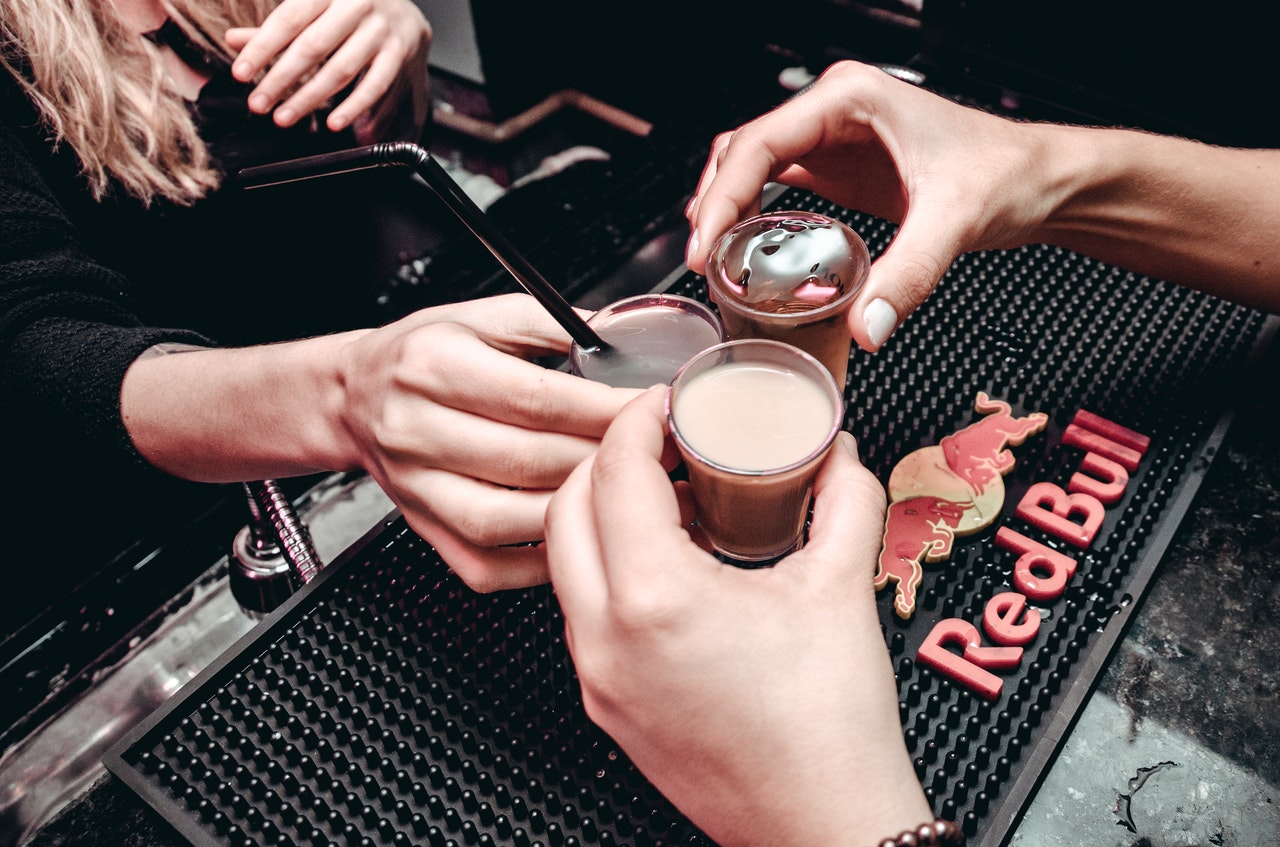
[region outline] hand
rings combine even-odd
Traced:
[[[663,464],[673,456],[664,433],[664,389],[654,388],[627,405],[608,430],[597,453],[569,476],[547,510],[547,541],[552,580],[566,620],[566,638],[577,669],[587,714],[614,739],[656,787],[711,838],[720,845],[801,845],[874,842],[933,819],[903,744],[893,672],[879,627],[871,579],[882,533],[885,495],[876,478],[858,463],[853,437],[842,433],[818,476],[809,544],[771,568],[743,571],[720,563],[697,545],[686,530],[694,507],[683,483],[673,488]]]
[[[341,350],[339,418],[361,466],[367,469],[405,516],[409,526],[431,543],[459,576],[476,591],[491,591],[542,583],[548,578],[544,547],[526,544],[542,540],[545,508],[555,488],[592,452],[615,414],[636,391],[612,388],[520,359],[568,349],[569,337],[528,295],[510,295],[426,309],[381,329],[358,336]]]
[[[850,313],[851,331],[861,348],[877,351],[901,320],[926,300],[953,261],[965,251],[1022,245],[1060,201],[1067,187],[1053,181],[1037,132],[1023,125],[960,105],[894,78],[874,67],[843,61],[830,67],[810,90],[737,129],[717,137],[687,214],[692,230],[686,258],[690,269],[703,274],[707,254],[716,239],[738,221],[759,211],[761,189],[770,181],[813,191],[840,205],[902,224],[892,244],[873,265],[866,285]]]
[[[416,140],[425,121],[428,96],[427,56],[432,36],[431,27],[413,0],[283,0],[258,28],[231,28],[226,35],[229,48],[239,52],[231,71],[239,81],[249,82],[271,65],[247,99],[250,110],[263,115],[274,110],[274,123],[286,128],[314,111],[358,78],[351,93],[329,113],[325,123],[332,132],[354,125],[361,145],[377,140],[391,140],[392,124],[409,107],[411,128],[396,130],[401,140]]]

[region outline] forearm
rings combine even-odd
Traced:
[[[195,349],[168,355],[143,355],[128,370],[121,390],[121,410],[127,431],[141,455],[158,468],[183,479],[210,482],[227,482],[291,476],[325,470],[346,470],[356,466],[355,452],[343,436],[337,411],[343,399],[337,364],[340,346],[360,334],[354,332],[279,344],[237,349]]]
[[[1063,246],[1127,269],[1195,288],[1272,312],[1280,311],[1280,264],[1272,244],[1280,228],[1280,151],[1221,148],[1187,140],[1132,131],[1053,127],[1044,129],[1046,144],[1055,165],[1065,167],[1077,188],[1051,213],[1038,240]]]

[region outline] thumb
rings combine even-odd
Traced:
[[[801,552],[813,559],[836,564],[829,569],[837,583],[851,572],[869,581],[872,565],[877,557],[884,530],[886,494],[878,479],[860,463],[856,440],[848,432],[840,432],[815,480],[813,515],[808,542]]]
[[[885,343],[904,319],[927,300],[960,251],[955,247],[956,239],[936,217],[913,215],[909,213],[892,242],[870,268],[866,286],[849,316],[851,332],[861,348],[874,353]]]

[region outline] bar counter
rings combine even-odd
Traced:
[[[1280,843],[1280,810],[1275,802],[1280,776],[1280,733],[1275,724],[1280,673],[1275,646],[1280,643],[1280,437],[1274,423],[1275,401],[1261,387],[1275,384],[1280,360],[1274,345],[1240,382],[1260,388],[1242,394],[1225,441],[1161,563],[1155,579],[1122,641],[1009,843],[1054,847],[1083,844],[1100,846],[1246,845]],[[118,779],[109,775],[98,780],[29,842],[34,847],[61,845],[183,845],[185,841]]]

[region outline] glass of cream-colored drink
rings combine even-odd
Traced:
[[[843,425],[844,399],[830,371],[814,357],[787,343],[749,338],[717,344],[694,357],[679,371],[668,392],[667,411],[671,432],[683,458],[697,507],[699,524],[715,549],[725,558],[738,563],[766,563],[801,546],[816,471]]]

